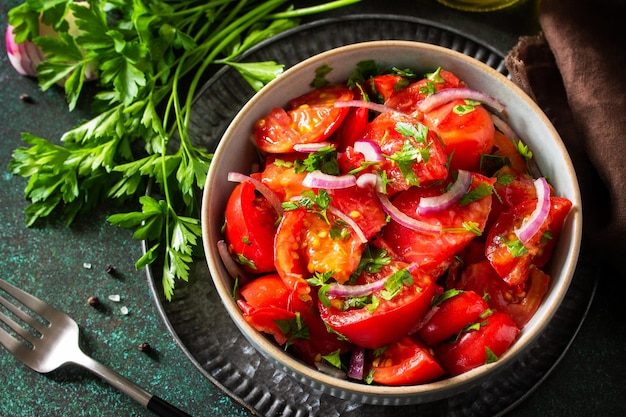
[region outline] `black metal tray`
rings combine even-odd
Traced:
[[[498,376],[457,396],[431,403],[408,406],[389,407],[365,405],[341,400],[302,385],[275,367],[251,346],[231,321],[214,288],[205,261],[193,263],[190,281],[178,283],[172,302],[164,301],[159,268],[148,269],[148,280],[158,309],[169,330],[185,354],[206,378],[253,413],[266,416],[320,416],[371,417],[399,415],[450,416],[488,416],[505,414],[533,391],[553,369],[567,350],[585,316],[595,290],[596,275],[592,266],[586,265],[584,259],[580,263],[572,284],[561,306],[544,334],[504,372]],[[394,39],[419,41],[447,47],[473,57],[507,75],[503,56],[493,48],[453,29],[415,18],[389,15],[359,15],[312,22],[281,34],[257,46],[244,56],[243,60],[248,62],[271,60],[290,66],[320,52],[348,44],[373,40]],[[231,120],[254,92],[234,69],[225,67],[215,73],[198,94],[190,122],[189,132],[193,140],[213,151]]]

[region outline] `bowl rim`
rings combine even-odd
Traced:
[[[376,48],[407,48],[416,51],[432,51],[468,63],[500,81],[505,87],[524,100],[546,127],[565,158],[564,162],[573,178],[572,188],[573,206],[567,220],[571,228],[571,243],[560,275],[564,277],[559,288],[552,288],[542,303],[544,313],[539,317],[533,317],[532,332],[526,331],[527,325],[513,345],[496,362],[484,365],[459,375],[423,384],[400,386],[371,385],[337,378],[317,370],[285,352],[268,337],[252,328],[245,320],[231,297],[231,291],[218,276],[223,270],[218,256],[214,254],[210,244],[210,227],[212,223],[207,210],[212,180],[216,174],[217,164],[210,165],[203,194],[201,220],[205,255],[213,282],[229,315],[246,339],[264,356],[301,382],[335,396],[367,403],[387,402],[412,397],[411,403],[415,403],[415,397],[421,394],[430,395],[424,401],[432,401],[450,396],[468,386],[505,369],[519,354],[539,336],[560,305],[572,280],[580,251],[582,232],[582,204],[575,171],[564,144],[555,128],[545,114],[531,98],[509,79],[488,65],[472,57],[445,47],[417,41],[391,40],[379,40],[355,43],[331,49],[306,59],[289,68],[254,95],[239,111],[223,135],[214,154],[214,160],[219,158],[225,150],[228,137],[234,128],[246,114],[248,109],[257,105],[278,85],[291,75],[311,66],[317,67],[327,59],[340,54]]]

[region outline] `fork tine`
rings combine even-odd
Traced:
[[[26,312],[19,308],[2,296],[0,294],[0,304],[4,305],[7,309],[17,316],[20,319],[40,333],[44,331],[47,325],[28,314]],[[43,321],[47,322],[48,321],[42,318]]]
[[[4,322],[10,328],[21,337],[29,343],[33,344],[34,340],[32,339],[37,339],[38,337],[15,321],[0,310],[0,321]],[[5,331],[9,336],[9,333]]]
[[[16,287],[2,279],[0,279],[0,288],[13,297],[22,304],[30,309],[34,312],[40,315],[48,308],[49,308],[48,304],[35,297],[28,293]]]

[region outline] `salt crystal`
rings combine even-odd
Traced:
[[[108,295],[108,299],[114,302],[120,302],[121,298],[119,294]]]
[[[92,268],[92,264],[90,263],[83,263],[83,267],[86,269],[90,269]]]
[[[130,314],[129,313],[129,310],[126,306],[122,306],[120,309],[121,314],[126,315]]]

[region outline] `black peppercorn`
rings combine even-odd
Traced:
[[[148,343],[144,342],[140,344],[139,343],[138,350],[145,353],[150,353],[151,349],[150,345]]]
[[[89,305],[96,308],[100,306],[100,301],[98,297],[94,296],[90,296],[87,301]]]

